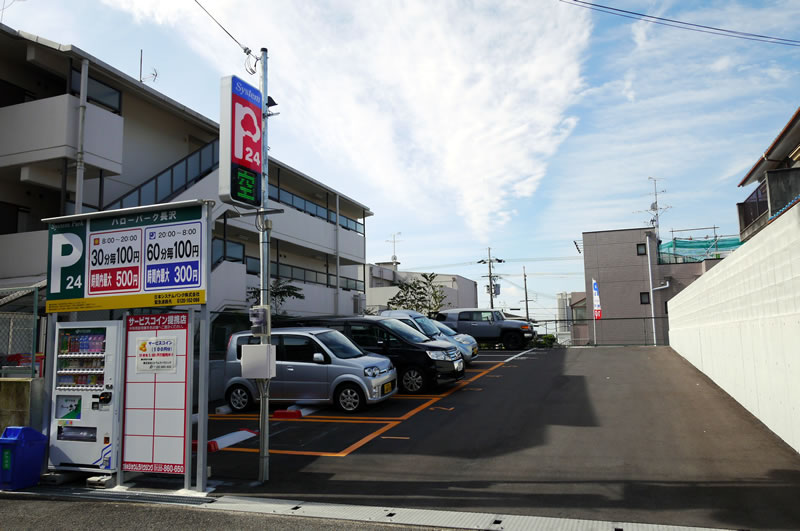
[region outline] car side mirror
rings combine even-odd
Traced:
[[[325,363],[325,359],[323,354],[321,353],[314,353],[312,359],[313,363],[323,364]]]

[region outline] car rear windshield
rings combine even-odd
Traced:
[[[316,337],[329,349],[333,352],[335,356],[341,359],[349,359],[364,356],[364,352],[344,335],[338,331],[332,330],[317,334]]]
[[[428,337],[406,324],[396,319],[391,318],[380,321],[383,324],[398,336],[407,341],[414,343],[420,343],[430,341]]]
[[[436,326],[433,321],[426,317],[415,317],[414,320],[420,327],[425,334],[429,336],[434,336],[440,334],[439,330]]]

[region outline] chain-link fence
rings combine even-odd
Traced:
[[[40,306],[43,289],[38,284],[30,287],[0,289],[0,377],[32,377],[41,376],[43,372],[43,350],[40,346]]]
[[[608,345],[669,345],[668,317],[657,317],[603,318],[598,320],[588,319],[554,320],[538,320],[536,325],[538,334],[551,334],[555,336],[558,344],[563,346]]]

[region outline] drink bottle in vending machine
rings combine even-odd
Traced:
[[[53,379],[49,463],[50,468],[62,470],[97,471],[116,472],[120,448],[118,426],[122,397],[123,340],[122,333],[122,323],[118,321],[95,321],[89,322],[56,323],[55,375]]]

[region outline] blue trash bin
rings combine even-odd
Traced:
[[[44,459],[47,440],[46,436],[29,427],[6,427],[0,439],[0,490],[16,490],[37,485],[39,481],[42,464]]]

